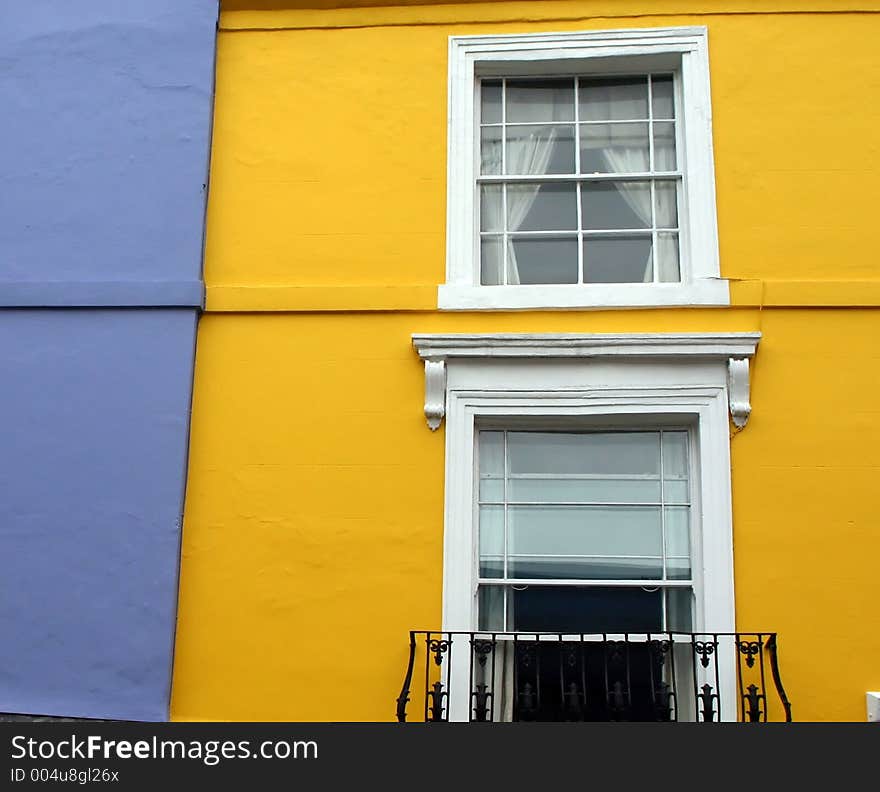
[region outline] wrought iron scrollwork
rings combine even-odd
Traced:
[[[481,668],[485,668],[487,661],[487,659],[494,649],[494,642],[487,640],[478,640],[473,640],[473,651],[478,664]]]
[[[445,705],[448,701],[448,694],[444,689],[442,682],[436,681],[432,685],[427,694],[431,702],[429,708],[429,718],[430,722],[443,722],[445,719],[443,714],[447,711]]]
[[[442,664],[444,655],[448,652],[450,645],[450,641],[446,639],[429,639],[429,650],[434,656],[435,663],[439,666]]]
[[[762,702],[766,707],[766,697],[760,692],[760,688],[754,684],[747,685],[746,692],[742,695],[743,705],[743,711],[748,719],[748,722],[760,722],[764,713],[761,708]]]
[[[711,656],[715,653],[717,646],[717,641],[713,640],[714,641],[694,641],[693,645],[694,651],[698,656],[701,664],[706,669],[709,665]]]
[[[476,684],[472,693],[473,719],[476,722],[488,722],[493,696],[486,684]]]
[[[718,701],[718,695],[713,692],[713,687],[707,683],[701,687],[697,696],[700,702],[703,722],[714,722],[716,713],[714,706]]]
[[[761,649],[761,645],[759,641],[749,640],[738,640],[736,644],[738,651],[745,656],[746,665],[750,668],[754,667],[756,657],[759,653]]]

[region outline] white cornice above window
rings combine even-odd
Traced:
[[[447,363],[459,360],[477,360],[518,359],[522,362],[559,359],[609,359],[613,361],[708,361],[725,362],[728,370],[727,384],[729,408],[732,422],[740,428],[745,425],[751,410],[749,399],[749,358],[753,357],[761,337],[759,332],[740,333],[630,334],[414,334],[411,342],[425,364],[426,384],[425,413],[429,427],[434,430],[438,429],[446,411]]]

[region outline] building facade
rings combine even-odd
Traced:
[[[163,376],[138,368],[145,382],[173,382],[174,409],[157,409],[161,395],[136,387],[141,403],[120,395],[117,365],[104,366],[110,413],[125,402],[147,443],[166,419],[175,427],[167,458],[133,451],[146,471],[182,488],[188,444],[178,598],[174,493],[157,500],[147,479],[122,476],[140,501],[167,505],[165,545],[155,563],[105,555],[89,601],[142,573],[164,581],[160,597],[138,589],[140,601],[163,604],[154,654],[131,650],[132,661],[169,671],[174,624],[171,720],[320,721],[450,720],[865,720],[867,692],[878,690],[878,526],[873,500],[880,464],[877,351],[880,272],[871,232],[880,161],[874,134],[880,4],[722,0],[355,1],[224,0],[218,17],[204,258],[204,302],[162,309],[190,327],[159,348],[156,332],[143,329]],[[105,717],[163,718],[159,691],[145,709],[52,705],[52,698],[16,698],[25,672],[5,692],[0,711]],[[14,397],[41,420],[59,410],[44,358],[56,338],[87,339],[85,328],[35,334],[26,384],[48,398]],[[30,564],[9,587],[7,623],[60,611],[59,598],[34,606],[34,571],[49,556],[32,547]],[[165,198],[201,185],[209,132],[199,94],[188,107],[205,122]],[[196,195],[184,213],[169,210],[191,243],[172,279],[197,283],[202,221]],[[198,86],[210,86],[211,3],[191,3],[199,22]],[[112,492],[100,470],[76,466],[102,499]],[[71,481],[66,467],[40,497],[48,504]],[[78,540],[59,513],[41,527]],[[57,429],[46,449],[84,447]],[[192,337],[197,317],[191,421],[187,424]],[[16,549],[27,526],[18,515],[5,539]],[[9,311],[6,322],[40,321],[38,313]],[[10,456],[22,483],[39,478]],[[149,115],[179,124],[181,108]],[[114,329],[114,355],[133,360]],[[154,307],[112,315],[159,317]],[[131,524],[115,537],[143,535]]]

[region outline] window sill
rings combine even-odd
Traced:
[[[711,278],[672,284],[601,284],[585,285],[481,286],[450,284],[440,285],[438,291],[438,308],[442,310],[551,310],[562,309],[600,310],[611,308],[650,308],[731,305],[728,280]]]

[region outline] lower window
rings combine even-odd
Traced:
[[[575,633],[641,633],[691,630],[694,593],[691,545],[691,501],[688,429],[662,429],[657,430],[570,432],[481,430],[478,434],[478,622],[479,630]]]

